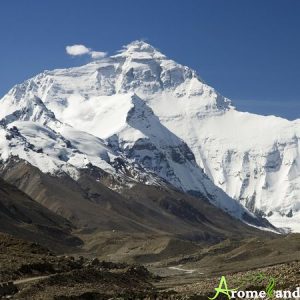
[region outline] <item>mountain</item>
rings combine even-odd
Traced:
[[[170,186],[152,185],[135,182],[130,185],[118,182],[116,178],[96,167],[92,167],[80,170],[78,178],[74,179],[66,173],[55,176],[43,172],[22,160],[10,160],[0,171],[3,178],[12,185],[17,187],[37,202],[58,215],[69,221],[80,232],[107,232],[110,236],[113,231],[115,236],[130,233],[132,238],[137,235],[156,236],[171,236],[196,241],[217,241],[231,237],[260,235],[260,231],[248,226],[225,213],[208,202],[206,198],[191,196],[174,189]],[[263,226],[262,220],[252,219],[248,216],[248,221],[259,226]],[[110,188],[118,186],[116,190]],[[267,235],[264,231],[262,235]]]
[[[57,215],[32,199],[15,187],[0,178],[0,231],[28,240],[35,241],[58,251],[66,251],[82,244],[80,240],[71,234],[71,232],[75,227],[69,221],[58,215]]]
[[[0,101],[0,151],[4,166],[14,156],[28,162],[44,173],[59,176],[66,175],[76,181],[80,179],[82,170],[97,167],[116,179],[108,187],[116,192],[125,186],[136,186],[139,182],[156,186],[172,186],[182,192],[207,199],[213,204],[237,218],[256,225],[263,225],[257,216],[265,216],[275,225],[300,230],[297,225],[299,218],[299,162],[298,139],[300,128],[299,121],[291,122],[283,119],[238,112],[228,100],[202,81],[196,72],[171,60],[147,43],[136,41],[124,47],[118,54],[75,68],[46,71],[14,87]]]

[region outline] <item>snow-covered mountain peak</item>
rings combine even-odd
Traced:
[[[214,114],[226,110],[230,109],[230,101],[219,94],[211,87],[204,83],[198,76],[195,71],[168,58],[157,50],[152,46],[142,41],[134,41],[128,45],[116,55],[78,67],[66,69],[59,69],[51,71],[46,71],[14,87],[3,99],[4,100],[8,98],[13,99],[11,104],[15,104],[23,98],[28,99],[33,94],[38,96],[47,106],[60,119],[59,111],[61,107],[68,107],[74,99],[80,98],[87,102],[94,97],[103,96],[109,96],[128,93],[135,93],[147,102],[149,99],[154,98],[163,102],[168,98],[168,106],[176,105],[174,99],[180,98],[187,103],[189,107],[204,116],[210,113]]]
[[[158,50],[151,45],[141,40],[136,40],[123,47],[115,57],[127,57],[145,59],[149,58],[156,59],[162,59],[167,57]]]
[[[208,195],[214,203],[225,209],[232,210],[231,196],[240,202],[251,211],[268,216],[271,221],[280,226],[283,220],[299,232],[300,202],[300,121],[290,121],[274,117],[266,117],[237,111],[231,106],[231,102],[201,80],[195,71],[170,59],[148,44],[142,41],[135,41],[126,46],[116,55],[92,62],[86,65],[74,68],[46,71],[16,86],[0,100],[0,120],[10,123],[17,121],[33,122],[50,127],[76,146],[76,140],[85,133],[87,135],[79,146],[83,154],[79,156],[68,150],[65,156],[70,164],[85,166],[87,161],[93,161],[95,165],[110,167],[110,150],[105,150],[109,155],[98,160],[98,152],[88,153],[88,147],[83,147],[87,140],[90,144],[104,140],[120,155],[154,173],[180,189]],[[32,131],[22,123],[19,123],[21,133],[29,140]],[[69,135],[72,127],[76,132]],[[224,197],[225,191],[230,197]],[[41,141],[46,138],[41,134]],[[35,130],[42,131],[30,125]]]
[[[24,98],[22,97],[18,100],[14,99],[14,97],[8,97],[2,101],[1,105],[0,116],[0,121],[4,124],[9,124],[17,120],[37,122],[41,124],[46,124],[52,122],[58,122],[55,117],[54,113],[46,107],[42,100],[31,92],[28,93],[28,98]]]

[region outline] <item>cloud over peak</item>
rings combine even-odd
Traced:
[[[96,51],[92,51],[89,53],[90,55],[93,59],[97,59],[105,57],[107,54],[106,52]]]
[[[105,52],[98,51],[94,51],[90,48],[88,48],[84,45],[80,44],[76,44],[72,45],[66,46],[66,52],[68,55],[75,56],[89,55],[92,59],[99,59],[103,58],[108,54]]]

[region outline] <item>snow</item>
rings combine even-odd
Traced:
[[[285,216],[283,216],[276,212],[272,216],[268,218],[270,222],[276,226],[276,227],[285,229],[286,231],[287,232],[292,231],[291,230],[295,232],[300,232],[300,224],[299,220],[300,218],[300,214],[298,211],[297,214],[293,217],[292,218]]]
[[[19,134],[13,137],[12,136],[8,142],[6,136],[11,136],[11,131],[2,129],[0,132],[0,149],[1,157],[4,162],[11,156],[15,156],[28,162],[34,166],[40,169],[42,172],[54,174],[63,167],[63,163],[61,161],[58,157],[62,152],[62,148],[56,153],[53,148],[55,144],[56,148],[60,147],[54,142],[50,132],[46,132],[44,128],[40,128],[35,124],[31,122],[25,122],[24,126],[20,126],[21,122],[16,122],[15,125],[12,122],[11,127],[20,125]],[[38,149],[32,149],[34,145],[38,146]],[[37,150],[43,148],[43,152],[38,152]],[[29,147],[28,143],[32,142],[31,147]],[[51,159],[47,156],[52,156]],[[26,134],[28,139],[25,138]]]
[[[109,164],[111,159],[117,156],[98,138],[86,133],[75,130],[69,126],[61,125],[59,129],[62,132],[59,134],[48,126],[44,126],[32,121],[16,121],[11,123],[7,126],[7,130],[3,129],[0,130],[0,150],[2,161],[8,160],[10,156],[16,156],[27,161],[34,166],[38,168],[43,172],[55,175],[65,172],[75,179],[79,176],[77,169],[81,169],[86,167],[90,163],[102,169],[114,173],[114,168]],[[6,139],[9,134],[10,140]],[[17,134],[14,129],[14,128],[17,128]]]
[[[8,159],[10,153],[9,148],[9,143],[7,139],[6,138],[7,133],[4,129],[0,127],[0,152],[1,156],[0,156],[3,161],[4,159],[4,161]]]
[[[132,107],[131,99],[130,95],[117,95],[111,96],[93,97],[87,101],[79,95],[72,95],[67,100],[67,108],[62,107],[59,115],[61,115],[61,120],[65,123],[69,124],[75,128],[80,128],[85,131],[100,137],[106,138],[119,131],[126,126],[126,114]]]
[[[221,188],[230,196],[236,199],[253,211],[262,211],[267,215],[271,212],[279,212],[284,215],[292,211],[299,211],[300,187],[300,168],[299,145],[300,127],[298,122],[293,122],[272,116],[262,116],[239,112],[230,107],[224,110],[208,106],[201,104],[197,103],[196,98],[179,98],[169,93],[149,100],[149,104],[167,128],[185,141],[193,152],[197,162],[214,183]],[[297,215],[286,220],[286,225],[297,231]],[[171,109],[166,109],[168,103],[172,103]]]
[[[138,164],[144,168],[146,173],[153,172],[183,191],[192,191],[207,195],[214,204],[238,217],[244,213],[239,202],[253,212],[263,212],[276,225],[284,225],[295,231],[300,231],[298,224],[300,208],[300,153],[299,155],[300,120],[290,121],[272,116],[262,116],[237,111],[232,105],[231,101],[203,82],[196,72],[169,59],[152,46],[142,41],[135,41],[125,47],[116,55],[75,68],[46,71],[13,88],[0,102],[0,120],[4,118],[6,123],[16,125],[25,139],[36,147],[43,147],[44,153],[35,154],[31,150],[25,153],[20,147],[18,154],[46,172],[72,166],[76,169],[91,163],[112,173],[111,161],[118,156],[126,159],[129,164]],[[8,157],[9,153],[16,153],[5,138],[5,128],[0,133],[1,158]],[[70,141],[72,148],[65,147],[65,141]]]

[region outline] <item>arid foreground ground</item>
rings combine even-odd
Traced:
[[[22,299],[205,299],[213,294],[214,288],[218,286],[221,275],[226,275],[227,282],[230,288],[265,290],[270,277],[276,278],[276,289],[294,289],[300,283],[300,263],[298,262],[300,245],[299,236],[293,235],[266,240],[250,240],[241,242],[233,241],[226,241],[214,246],[203,248],[195,246],[191,254],[179,256],[169,253],[167,258],[161,257],[160,261],[154,261],[142,264],[130,264],[119,262],[110,262],[90,256],[80,255],[58,255],[37,244],[22,241],[8,235],[0,234],[0,261],[1,265],[0,276],[2,284],[0,291],[3,298]],[[263,277],[258,278],[259,274],[263,274]],[[176,246],[170,247],[175,250]]]

